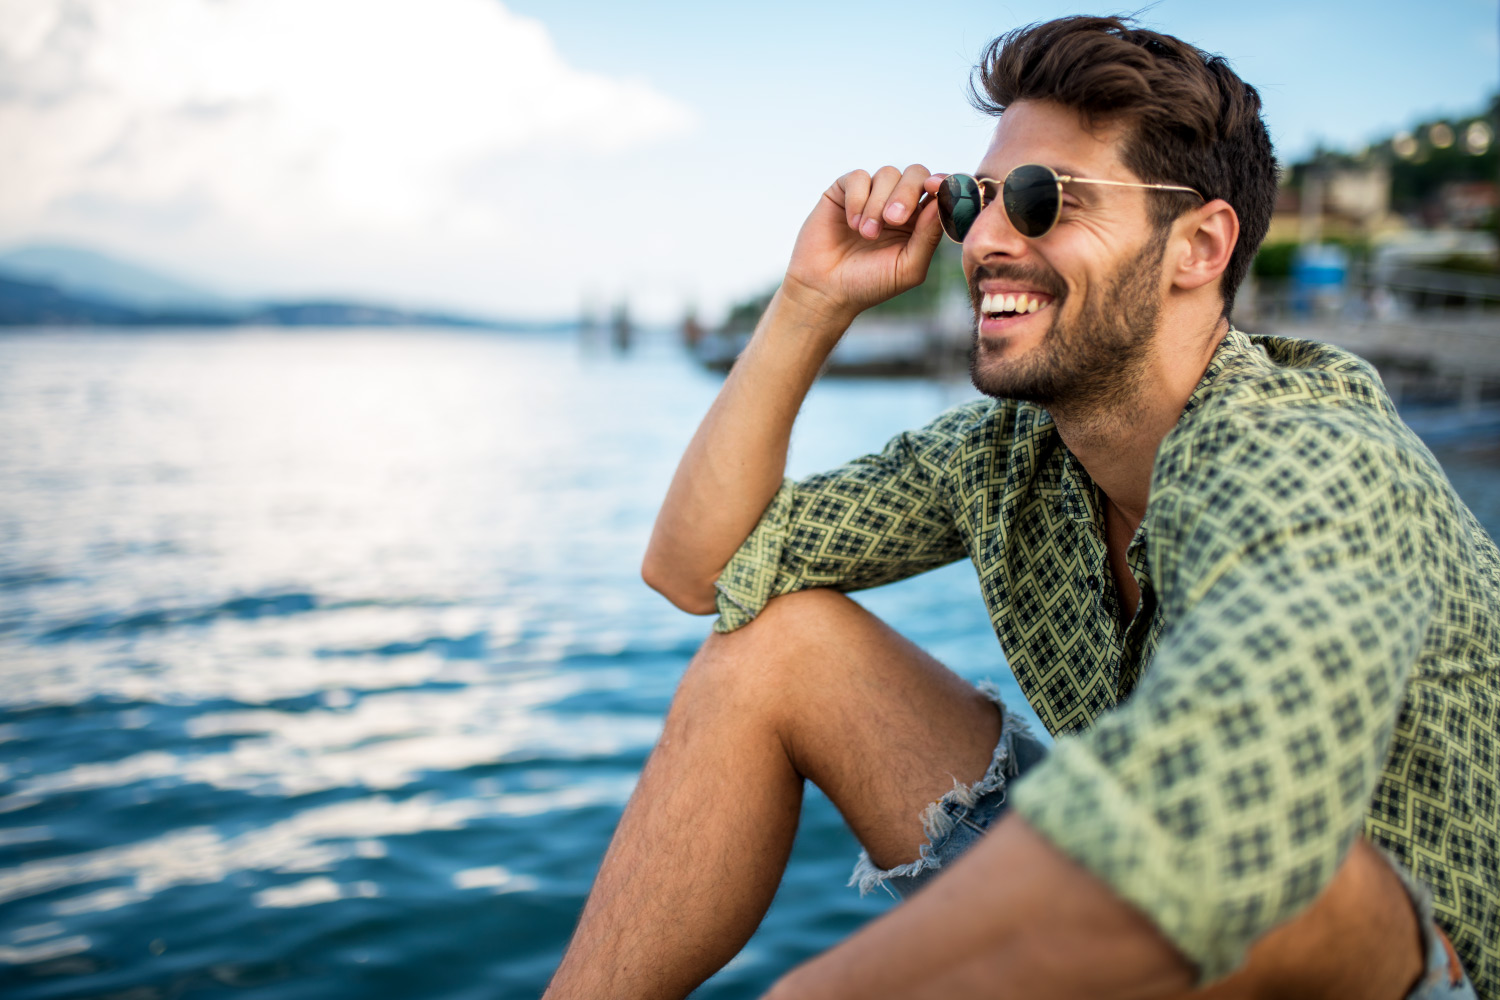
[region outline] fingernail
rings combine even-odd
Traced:
[[[852,218],[852,227],[859,231],[863,218],[863,214],[858,214]]]
[[[877,219],[872,218],[865,220],[861,227],[861,233],[868,238],[873,238],[877,236],[880,229],[880,225]]]
[[[884,212],[885,218],[893,223],[898,223],[903,219],[905,211],[905,206],[899,202],[892,202],[886,208]]]

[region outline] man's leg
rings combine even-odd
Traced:
[[[957,781],[969,783],[984,775],[999,737],[1001,720],[994,703],[846,597],[827,591],[810,591],[773,600],[754,622],[734,634],[712,636],[687,668],[659,739],[619,825],[570,945],[546,995],[553,1000],[572,998],[684,997],[741,950],[768,908],[784,871],[799,816],[804,778],[815,782],[836,805],[875,863],[884,868],[914,860],[925,839],[919,815]]]

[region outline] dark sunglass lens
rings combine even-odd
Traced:
[[[1060,204],[1057,176],[1044,165],[1030,164],[1014,168],[1005,179],[1003,193],[1004,208],[1011,223],[1024,237],[1035,238],[1045,234],[1053,225],[1058,217]]]
[[[947,235],[957,242],[962,242],[981,211],[979,188],[974,178],[964,174],[952,174],[945,178],[937,192],[940,220]]]

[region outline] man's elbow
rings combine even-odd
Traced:
[[[712,582],[685,580],[681,574],[672,572],[671,567],[665,566],[648,551],[641,568],[641,576],[645,583],[663,596],[676,607],[691,614],[707,615],[716,612],[715,591]]]

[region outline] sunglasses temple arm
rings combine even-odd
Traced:
[[[1128,187],[1145,188],[1161,190],[1182,191],[1195,194],[1202,198],[1202,194],[1195,189],[1184,186],[1153,183],[1131,182],[1073,177],[1065,175],[1058,175],[1058,183],[1079,183]]]

